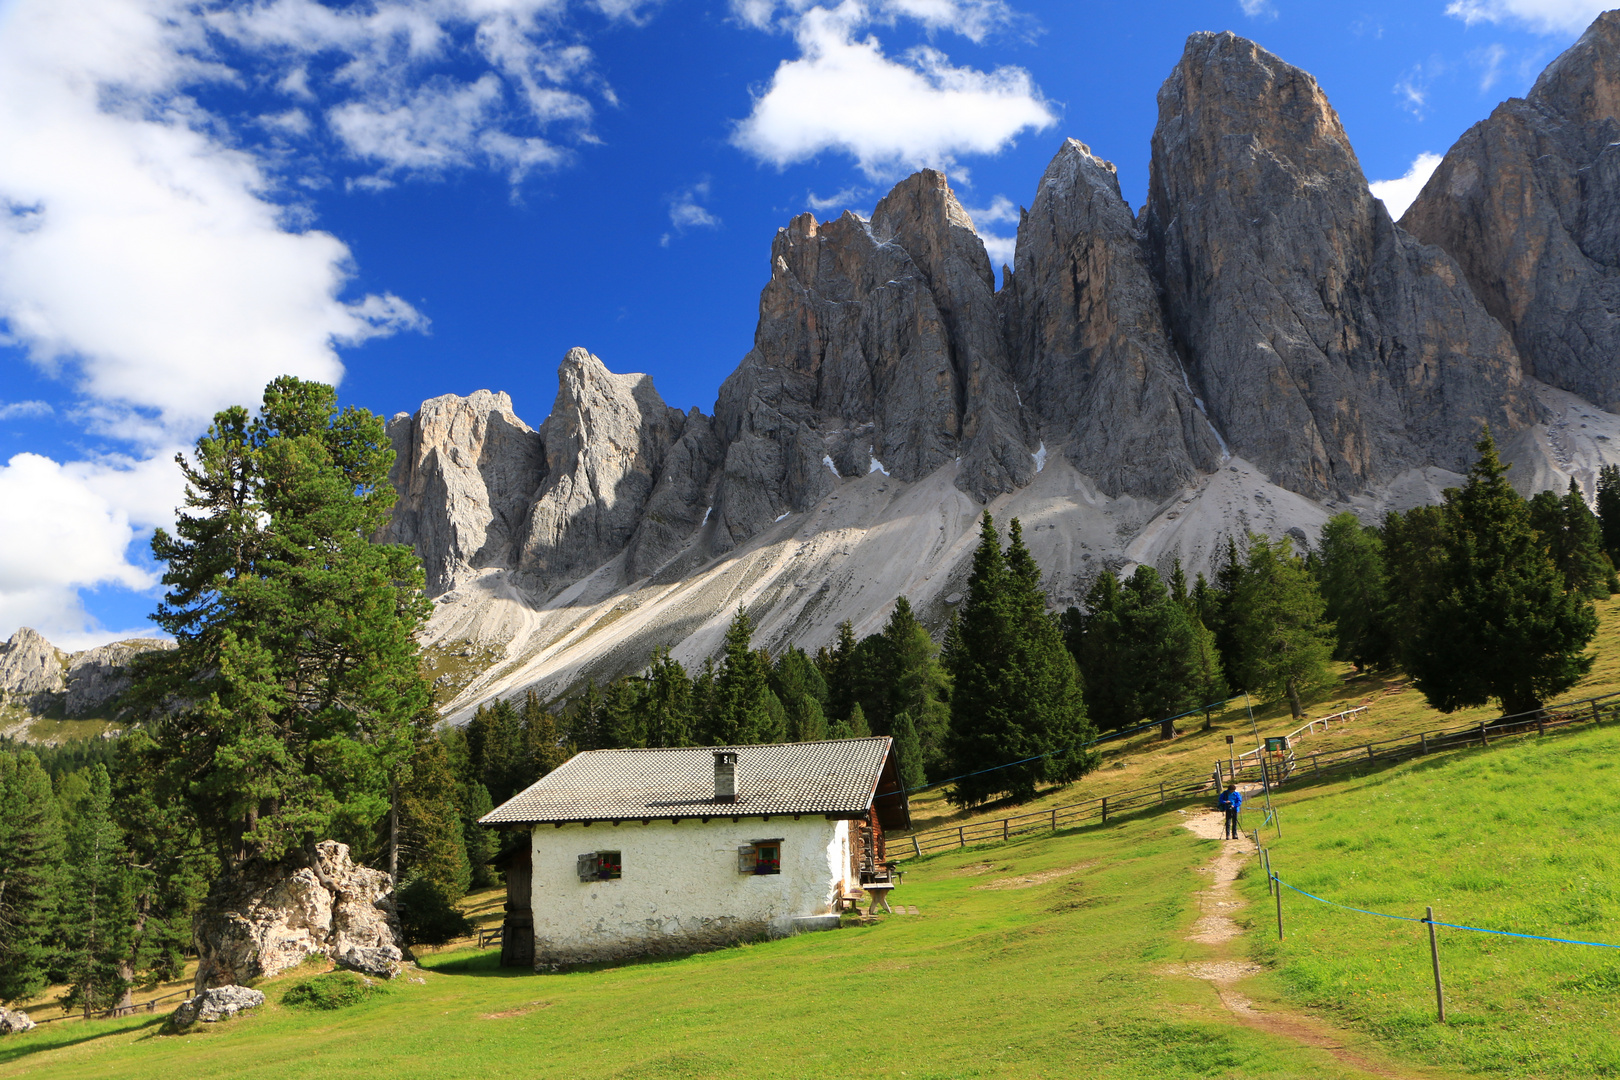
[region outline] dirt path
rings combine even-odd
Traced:
[[[1261,967],[1238,957],[1239,950],[1230,944],[1245,933],[1232,917],[1248,904],[1233,886],[1241,869],[1254,857],[1251,840],[1225,840],[1222,814],[1207,810],[1182,811],[1184,826],[1194,834],[1207,839],[1224,840],[1221,852],[1206,869],[1213,879],[1195,898],[1200,914],[1186,940],[1211,946],[1217,955],[1208,960],[1191,963],[1180,969],[1181,974],[1210,982],[1225,1009],[1242,1025],[1327,1051],[1342,1064],[1365,1075],[1388,1078],[1429,1077],[1437,1074],[1421,1070],[1397,1069],[1374,1062],[1346,1047],[1340,1033],[1308,1016],[1259,1008],[1235,989],[1235,983],[1261,972]]]

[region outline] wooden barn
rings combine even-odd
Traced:
[[[693,952],[748,940],[838,926],[838,899],[851,894],[885,863],[885,831],[910,828],[908,801],[901,787],[891,739],[876,737],[804,743],[692,748],[603,750],[581,753],[481,819],[484,826],[528,826],[528,848],[510,849],[504,859],[509,891],[502,963],[546,968],[659,953]]]

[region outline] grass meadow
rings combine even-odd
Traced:
[[[1432,904],[1437,921],[1537,935],[1620,944],[1620,727],[1604,727],[1422,759],[1329,785],[1291,789],[1278,798],[1281,837],[1267,837],[1275,874],[1300,889],[1343,904],[1416,919]],[[1335,909],[1283,889],[1285,939],[1276,941],[1274,909],[1261,874],[1251,874],[1239,883],[1251,901],[1249,946],[1271,971],[1261,979],[1286,999],[1372,1035],[1399,1056],[1498,1075],[1578,1078],[1620,1076],[1620,950],[1550,943],[1439,928],[1438,933],[1449,1023],[1437,1024],[1427,927]]]

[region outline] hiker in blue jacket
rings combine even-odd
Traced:
[[[1237,788],[1235,784],[1230,784],[1220,798],[1220,804],[1224,811],[1225,815],[1224,821],[1226,838],[1235,839],[1239,837],[1238,817],[1243,801],[1243,795]]]

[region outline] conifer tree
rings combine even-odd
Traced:
[[[814,661],[801,649],[789,646],[777,659],[771,673],[771,687],[785,709],[786,728],[784,737],[789,741],[816,741],[827,738],[828,732],[822,701],[826,694],[826,685]]]
[[[835,646],[818,654],[818,664],[827,687],[827,698],[825,709],[830,722],[840,720],[847,721],[854,706],[859,700],[857,680],[856,656],[859,644],[854,635],[851,622],[846,620],[839,625]]]
[[[893,738],[901,787],[905,791],[910,792],[920,788],[927,782],[923,764],[923,749],[915,726],[908,711],[902,710],[895,715]]]
[[[1386,624],[1389,606],[1382,540],[1378,530],[1362,526],[1354,515],[1347,512],[1332,517],[1323,527],[1314,571],[1325,605],[1325,617],[1336,626],[1335,658],[1353,663],[1358,670],[1385,667],[1393,660],[1393,643]]]
[[[380,418],[353,406],[339,411],[332,387],[285,376],[268,384],[258,417],[237,406],[219,413],[191,456],[177,459],[186,482],[185,503],[173,533],[158,528],[151,542],[168,590],[153,620],[176,639],[176,649],[145,652],[137,663],[133,703],[163,717],[155,729],[167,796],[187,804],[206,841],[226,861],[275,860],[295,851],[312,862],[316,839],[371,826],[388,811],[391,779],[410,754],[412,722],[431,708],[431,693],[420,671],[415,634],[429,611],[420,563],[409,547],[373,543],[397,496],[387,477],[395,455]]]
[[[715,705],[710,736],[713,745],[738,745],[756,743],[773,721],[765,701],[769,688],[768,670],[751,647],[753,625],[740,605],[726,634],[723,656],[714,683]]]
[[[610,682],[603,697],[603,746],[610,748],[633,748],[646,746],[645,720],[642,699],[642,684],[640,680],[621,677]]]
[[[1201,621],[1214,633],[1228,682],[1235,692],[1257,689],[1245,682],[1249,666],[1243,652],[1232,607],[1246,573],[1245,554],[1240,550],[1235,536],[1228,535],[1227,544],[1219,559],[1210,591],[1215,602],[1212,610],[1200,610]]]
[[[1172,718],[1217,699],[1205,696],[1216,673],[1210,666],[1211,658],[1201,638],[1202,627],[1196,624],[1183,599],[1178,601],[1151,566],[1139,565],[1121,592],[1128,602],[1123,605],[1125,629],[1136,684],[1135,709],[1139,718],[1162,721],[1161,736],[1167,740],[1176,734]]]
[[[1393,659],[1404,671],[1411,672],[1416,656],[1420,614],[1442,588],[1445,522],[1442,508],[1437,506],[1417,506],[1403,514],[1395,511],[1388,512],[1380,528],[1385,574],[1385,589],[1388,599],[1383,621],[1389,635]]]
[[[443,742],[424,732],[411,757],[409,771],[399,788],[400,865],[403,876],[412,875],[433,881],[451,902],[465,894],[472,878],[462,818],[456,803],[457,786]]]
[[[1068,640],[1083,677],[1088,716],[1102,730],[1116,730],[1135,724],[1141,716],[1135,691],[1136,674],[1131,661],[1131,644],[1124,617],[1125,602],[1114,573],[1104,570],[1093,583],[1085,598],[1085,610],[1068,617]]]
[[[565,762],[569,756],[555,718],[541,703],[536,693],[532,690],[527,693],[520,718],[523,732],[522,754],[524,763],[524,771],[514,791],[521,791]]]
[[[49,778],[33,752],[0,750],[0,1003],[30,999],[48,984],[47,973],[51,956],[51,935],[56,923],[60,893],[60,876],[65,848],[61,819]]]
[[[1286,697],[1295,720],[1303,717],[1302,693],[1311,688],[1328,683],[1334,676],[1329,664],[1333,644],[1332,625],[1324,615],[1325,604],[1302,559],[1293,555],[1288,538],[1274,542],[1262,535],[1251,533],[1247,564],[1230,602],[1228,615],[1243,667],[1240,676],[1246,688],[1270,699]]]
[[[882,633],[890,669],[885,677],[888,691],[888,716],[894,717],[906,712],[917,737],[922,757],[919,767],[936,771],[944,766],[945,744],[949,726],[949,679],[939,660],[939,650],[923,625],[915,618],[907,597],[900,596]],[[898,742],[900,734],[897,720],[891,720],[894,736]]]
[[[63,1005],[81,1010],[86,1018],[112,1008],[123,998],[128,985],[125,976],[134,921],[134,884],[120,828],[112,819],[111,781],[105,767],[98,763],[90,769],[90,788],[67,832],[62,902],[61,944],[57,962],[68,991]]]
[[[647,673],[645,690],[642,699],[646,745],[650,747],[669,748],[691,745],[694,725],[692,683],[681,664],[670,656],[666,647],[656,651]]]
[[[1606,598],[1613,590],[1610,585],[1615,570],[1603,550],[1600,524],[1588,506],[1573,477],[1563,498],[1549,490],[1540,492],[1530,502],[1531,525],[1540,535],[1549,555],[1564,577],[1567,589],[1590,598]]]
[[[1606,465],[1600,468],[1596,496],[1596,512],[1599,519],[1603,547],[1613,563],[1620,567],[1620,465]]]
[[[498,877],[490,862],[498,854],[499,846],[498,832],[477,822],[495,808],[486,786],[475,782],[462,795],[459,803],[462,839],[473,887],[486,887],[497,883]]]
[[[1593,658],[1583,653],[1598,625],[1589,599],[1571,590],[1531,524],[1528,504],[1506,481],[1507,466],[1501,462],[1488,429],[1476,447],[1479,455],[1463,488],[1448,490],[1444,506],[1438,586],[1422,597],[1415,615],[1417,631],[1407,669],[1432,706],[1447,712],[1497,699],[1507,714],[1538,710],[1547,697],[1567,690],[1591,669]]]
[[[575,753],[605,748],[605,724],[602,695],[594,679],[588,679],[584,690],[568,704],[564,714],[563,735]]]

